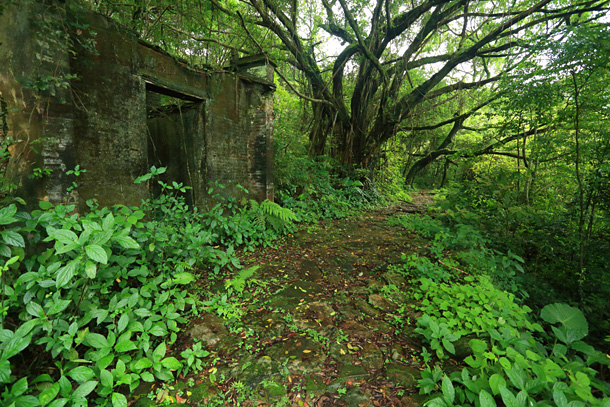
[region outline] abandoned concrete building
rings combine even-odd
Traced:
[[[187,64],[140,40],[129,30],[98,14],[82,10],[75,12],[33,1],[20,4],[10,3],[0,13],[0,134],[4,155],[4,178],[18,187],[17,194],[31,204],[43,200],[59,203],[72,200],[82,210],[86,210],[86,200],[96,199],[100,205],[124,204],[137,205],[153,192],[153,183],[134,184],[134,179],[148,172],[152,166],[168,168],[161,178],[164,182],[176,181],[191,187],[187,194],[188,203],[206,207],[209,183],[217,182],[226,186],[225,193],[244,196],[238,184],[249,190],[249,198],[260,200],[273,199],[273,67],[263,56],[238,59],[231,68],[216,71],[192,68]],[[77,193],[66,194],[73,182],[78,182]],[[87,172],[67,174],[77,166]]]

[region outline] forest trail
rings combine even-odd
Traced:
[[[311,406],[416,406],[423,402],[416,389],[420,365],[418,358],[421,344],[414,330],[417,316],[411,308],[406,278],[392,270],[391,265],[403,262],[401,255],[421,251],[426,243],[415,235],[388,224],[387,220],[392,216],[408,213],[424,212],[433,199],[429,193],[423,192],[414,196],[413,201],[367,212],[355,217],[304,228],[284,239],[277,247],[264,249],[242,257],[243,267],[261,266],[248,281],[238,309],[218,307],[193,320],[184,338],[178,340],[177,347],[188,348],[194,340],[200,340],[211,354],[205,359],[206,367],[194,381],[178,383],[173,391],[183,390],[176,400],[194,406],[212,405]],[[143,397],[135,405],[151,401]]]

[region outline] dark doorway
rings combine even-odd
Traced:
[[[190,187],[185,193],[181,193],[185,198],[188,205],[192,206],[197,200],[196,193],[193,187],[197,185],[198,174],[194,162],[194,141],[202,131],[202,100],[185,95],[149,84],[147,84],[147,119],[148,141],[148,156],[149,166],[166,167],[167,171],[160,176],[159,180],[166,184],[171,185],[175,182]],[[157,182],[151,182],[151,193],[153,197],[158,197],[162,192],[162,186]]]

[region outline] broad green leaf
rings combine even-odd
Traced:
[[[6,360],[18,354],[28,346],[31,340],[31,335],[24,337],[19,336],[15,335],[15,336],[2,344],[3,349],[2,350],[2,359]]]
[[[39,201],[39,206],[41,210],[45,211],[50,209],[53,208],[53,204],[51,202],[47,201],[41,201],[43,200]]]
[[[42,307],[38,303],[34,301],[30,301],[26,306],[26,311],[31,315],[37,317],[44,318],[45,315]]]
[[[451,381],[448,376],[444,375],[442,380],[442,384],[441,389],[444,396],[446,400],[449,405],[453,404],[455,397],[455,390],[453,385]]]
[[[11,367],[10,363],[8,360],[0,359],[0,383],[10,383]]]
[[[122,315],[117,325],[118,331],[118,333],[121,333],[127,326],[130,320],[129,316],[126,313]]]
[[[122,377],[125,373],[126,369],[126,366],[124,362],[120,359],[119,359],[116,364],[116,367],[114,371],[115,372],[117,373],[117,379]]]
[[[57,288],[61,288],[68,284],[74,277],[77,266],[80,261],[81,258],[69,261],[66,265],[62,267],[57,271],[56,280],[56,284]]]
[[[5,244],[0,244],[0,256],[5,257],[10,257],[12,254],[11,248]]]
[[[155,378],[152,373],[146,371],[141,373],[140,374],[141,379],[145,381],[146,382],[154,382],[155,380]]]
[[[67,376],[69,376],[78,383],[82,383],[92,379],[95,377],[95,374],[91,368],[84,366],[78,366],[70,371]]]
[[[473,339],[469,341],[469,345],[475,354],[485,352],[487,349],[487,344],[485,341],[478,339]]]
[[[585,373],[581,372],[576,372],[575,378],[570,376],[572,382],[570,386],[581,399],[592,403],[595,399],[592,394],[590,385],[591,383],[590,378]]]
[[[106,337],[102,336],[101,334],[93,333],[88,333],[86,337],[87,343],[91,346],[99,349],[100,348],[104,348],[109,347],[108,341],[107,341]]]
[[[137,349],[137,345],[134,342],[130,340],[123,340],[118,342],[115,346],[115,350],[118,352],[127,352],[132,350]]]
[[[151,315],[151,313],[149,309],[145,308],[137,308],[139,309],[134,310],[134,314],[141,318],[145,318]]]
[[[79,399],[87,397],[95,388],[98,384],[98,382],[96,381],[89,381],[82,384],[74,391],[72,396],[74,400],[79,400]]]
[[[60,242],[65,244],[78,243],[78,237],[73,231],[65,229],[52,229],[49,233],[50,237]]]
[[[168,331],[165,328],[163,323],[157,323],[150,329],[149,333],[152,335],[161,337],[167,335]]]
[[[60,388],[59,383],[54,383],[53,385],[46,388],[39,394],[38,399],[41,405],[44,406],[51,402],[58,395]]]
[[[515,387],[522,391],[525,387],[525,382],[527,379],[525,374],[522,369],[515,364],[511,369],[504,369],[507,376]]]
[[[48,315],[54,315],[59,313],[63,311],[68,307],[71,302],[71,300],[57,300],[52,303],[47,312]]]
[[[181,362],[180,362],[174,357],[167,357],[161,361],[162,366],[163,366],[171,370],[177,370],[181,368],[182,366]]]
[[[55,400],[48,405],[48,407],[63,407],[68,403],[69,399],[65,398],[62,398]]]
[[[135,363],[135,369],[137,370],[141,370],[149,368],[153,366],[153,364],[151,360],[145,357],[144,357],[140,359]]]
[[[141,246],[132,238],[128,236],[123,236],[125,237],[115,237],[114,239],[122,248],[127,249],[140,249]]]
[[[479,394],[479,398],[480,404],[481,407],[495,407],[497,406],[495,401],[493,398],[486,390],[482,389]]]
[[[116,392],[112,394],[112,406],[115,407],[127,407],[127,401],[126,397],[122,394]]]
[[[106,231],[111,229],[114,226],[115,222],[114,215],[111,213],[109,213],[104,219],[102,225],[102,229]]]
[[[489,384],[493,394],[496,395],[500,394],[500,386],[506,386],[506,382],[503,376],[497,373],[496,373],[489,377]]]
[[[183,285],[185,284],[189,284],[195,281],[195,276],[192,274],[188,272],[181,272],[183,273],[179,273],[174,276],[173,281],[175,284],[179,284]]]
[[[546,358],[544,366],[544,371],[547,376],[558,378],[562,378],[566,376],[562,368],[557,364],[551,360]]]
[[[9,245],[19,247],[25,247],[25,242],[23,236],[22,236],[17,232],[13,230],[5,230],[1,232],[0,233],[4,242]]]
[[[97,361],[97,366],[101,369],[106,369],[111,364],[114,359],[114,355],[112,354],[106,355],[108,356],[103,357]]]
[[[544,307],[541,312],[541,318],[547,322],[552,324],[557,323],[561,323],[570,334],[572,341],[576,341],[585,337],[588,333],[588,324],[584,315],[579,309],[570,306],[566,304],[558,303],[550,304]]]
[[[163,342],[157,346],[153,352],[153,361],[156,362],[160,361],[165,355],[166,353],[166,346],[165,342]]]
[[[88,245],[85,247],[85,251],[87,255],[90,259],[103,264],[107,264],[108,258],[106,252],[102,247],[98,245],[92,244],[93,245]]]
[[[94,279],[96,277],[97,273],[97,265],[89,260],[87,260],[85,267],[85,273],[90,279]]]
[[[103,387],[106,387],[111,389],[113,386],[113,376],[111,372],[105,369],[100,369],[100,380]]]
[[[443,346],[449,353],[454,354],[455,354],[455,348],[453,344],[448,338],[444,337],[443,336],[442,341]]]
[[[18,397],[16,400],[17,406],[22,407],[39,407],[40,404],[38,399],[35,396],[31,395],[25,395]]]
[[[560,407],[566,407],[568,403],[567,397],[566,396],[563,390],[561,390],[559,386],[554,386],[553,391],[553,399],[557,406]]]
[[[501,397],[506,407],[518,407],[516,398],[512,392],[506,387],[506,386],[502,385],[499,388]]]
[[[19,380],[12,385],[11,391],[11,395],[15,396],[19,396],[26,392],[28,388],[28,386],[27,377],[23,377],[23,378]]]
[[[0,209],[0,225],[4,225],[12,223],[17,221],[18,220],[12,216],[16,214],[17,208],[15,204],[10,205]]]
[[[69,243],[57,249],[56,252],[58,254],[62,254],[70,252],[81,248],[81,245],[77,243]]]

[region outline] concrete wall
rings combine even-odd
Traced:
[[[19,194],[30,202],[42,199],[54,202],[76,202],[81,210],[86,209],[85,201],[94,198],[102,205],[116,204],[137,205],[150,194],[150,186],[133,184],[134,178],[147,172],[156,158],[149,150],[153,144],[165,144],[165,160],[171,168],[167,175],[194,188],[189,199],[199,206],[206,206],[208,182],[217,181],[227,186],[226,193],[241,193],[234,185],[240,184],[250,191],[250,197],[260,200],[273,197],[272,156],[273,107],[271,95],[274,88],[272,67],[249,60],[237,73],[226,70],[212,73],[197,70],[151,46],[139,42],[132,33],[100,15],[82,11],[68,15],[61,9],[27,2],[26,5],[9,5],[0,17],[0,104],[6,105],[6,134],[0,136],[21,140],[13,145],[6,173],[19,188]],[[161,93],[194,103],[182,118],[148,119],[147,114]],[[32,90],[23,85],[37,78],[52,78],[67,74],[77,75],[69,86],[48,90]],[[75,180],[64,173],[78,165],[88,171],[78,177],[78,194],[66,194],[66,188]],[[72,45],[66,45],[65,32],[60,31],[55,38],[47,33],[49,27],[69,27]],[[51,174],[41,178],[31,178],[33,168],[52,170]]]
[[[4,122],[6,129],[2,142],[9,144],[10,157],[5,174],[10,182],[18,186],[20,194],[26,198],[33,197],[57,202],[63,199],[69,181],[64,171],[74,168],[75,162],[73,139],[74,127],[74,110],[69,87],[55,85],[54,78],[63,78],[70,73],[70,62],[65,44],[65,39],[56,31],[43,32],[39,26],[61,24],[66,15],[60,11],[44,15],[40,14],[40,8],[27,3],[6,7],[0,17],[0,98],[6,114]],[[42,178],[34,178],[33,168],[51,170],[51,174]]]

